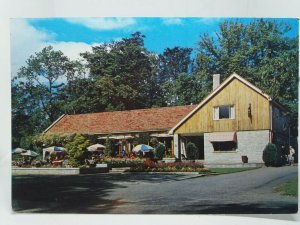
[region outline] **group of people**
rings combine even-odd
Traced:
[[[295,162],[295,149],[291,146],[290,145],[288,151],[286,151],[285,146],[283,146],[281,147],[282,151],[282,156],[284,156],[286,160],[289,165],[293,166]]]

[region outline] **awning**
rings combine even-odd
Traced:
[[[171,135],[164,133],[156,133],[154,134],[149,135],[152,137],[173,137],[173,135]]]
[[[114,139],[118,140],[123,139],[130,139],[135,138],[133,136],[119,135],[113,135],[111,136],[107,136],[109,137],[105,136],[99,137],[96,139],[103,139],[104,140],[108,138],[110,139]]]
[[[210,133],[209,136],[209,141],[212,142],[229,142],[227,141],[237,142],[237,137],[236,132],[217,132],[213,133]]]

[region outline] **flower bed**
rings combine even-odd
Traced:
[[[203,173],[208,172],[210,171],[206,168],[203,167],[205,166],[201,163],[180,162],[170,163],[155,163],[148,161],[143,164],[139,165],[132,167],[131,166],[130,172],[203,172]]]

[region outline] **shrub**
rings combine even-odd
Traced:
[[[84,163],[86,148],[91,144],[89,140],[84,137],[84,136],[80,134],[76,134],[73,140],[66,144],[66,148],[69,154],[69,162],[72,167],[77,167],[83,164]]]
[[[262,157],[264,162],[266,166],[278,166],[278,159],[280,158],[280,154],[277,149],[276,145],[270,143],[268,144],[267,144],[263,152],[263,157]]]
[[[191,142],[189,142],[186,147],[186,150],[187,158],[191,160],[195,160],[196,158],[196,157],[198,150],[195,144]]]
[[[161,144],[158,144],[158,145],[155,150],[155,157],[156,157],[160,160],[162,160],[163,156],[164,157],[166,150],[165,146]]]
[[[113,156],[114,154],[114,140],[109,138],[110,136],[111,135],[107,136],[105,144],[106,147],[104,153],[105,156]]]

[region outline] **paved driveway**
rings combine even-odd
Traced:
[[[206,214],[217,213],[226,214],[239,213],[243,214],[250,213],[262,214],[271,213],[296,213],[298,204],[296,197],[284,196],[274,193],[273,189],[283,183],[297,177],[297,167],[282,167],[280,168],[264,168],[232,174],[203,177],[179,175],[145,174],[109,174],[66,176],[14,176],[12,180],[12,199],[13,209],[17,212],[77,213],[101,213],[152,214]]]

